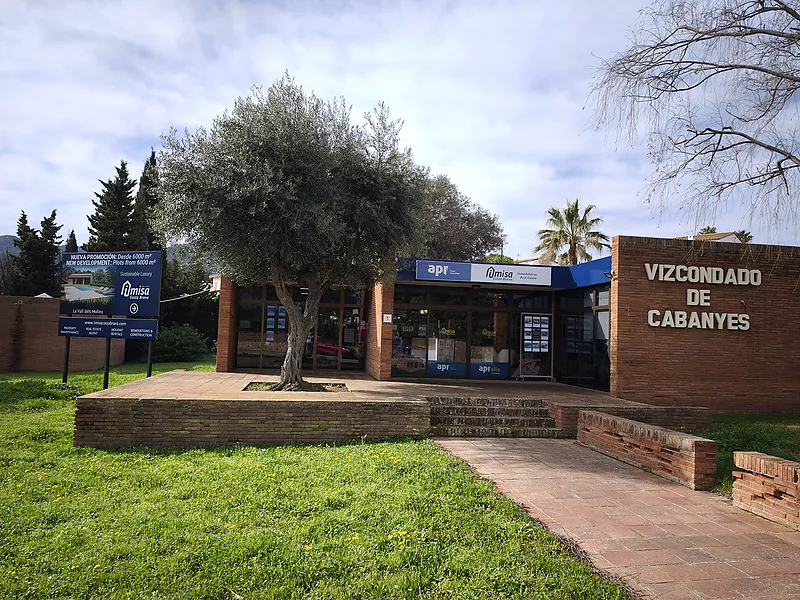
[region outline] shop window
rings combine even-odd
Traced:
[[[394,302],[396,305],[405,304],[425,304],[425,288],[402,286],[396,285],[394,293]]]
[[[321,304],[335,304],[337,305],[341,303],[341,288],[329,288],[323,292],[320,301]]]
[[[392,376],[418,376],[426,374],[426,356],[428,331],[427,327],[428,319],[427,311],[423,309],[418,310],[410,309],[406,310],[400,309],[394,311],[393,322],[392,361]]]
[[[504,308],[509,306],[510,302],[510,294],[497,291],[485,290],[475,290],[473,297],[474,304],[477,306]]]
[[[430,291],[430,305],[445,305],[466,306],[469,301],[469,296],[466,290],[462,289],[432,288]]]
[[[514,307],[527,310],[547,313],[551,312],[551,293],[537,293],[531,292],[529,293],[514,293],[512,299]]]
[[[478,378],[506,378],[509,374],[509,315],[505,312],[476,312],[472,313],[472,332],[470,342],[470,376]]]
[[[610,299],[611,295],[610,286],[603,288],[599,288],[597,292],[597,306],[610,306]]]
[[[344,300],[344,304],[356,305],[360,305],[363,294],[362,290],[351,289],[346,287],[343,291]]]
[[[239,302],[237,313],[238,318],[237,329],[237,354],[236,365],[240,368],[261,368],[262,329],[263,305],[259,304]]]
[[[339,326],[340,322],[339,308],[327,308],[323,307],[319,309],[319,315],[317,327],[316,358],[315,369],[338,369],[339,364],[340,344],[339,334],[341,330]]]
[[[261,302],[263,294],[263,286],[247,286],[238,288],[238,298],[240,302]]]
[[[342,330],[342,339],[341,366],[342,370],[363,370],[366,342],[366,326],[362,322],[359,308],[347,307],[343,309]]]

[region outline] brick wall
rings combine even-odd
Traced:
[[[0,372],[11,371],[61,371],[63,367],[63,360],[65,337],[58,337],[59,299],[7,296],[0,296]],[[104,367],[106,339],[95,339],[72,337],[70,349],[70,370],[77,371],[95,370]],[[124,358],[125,340],[112,340],[110,361],[112,365],[122,364]]]
[[[430,408],[426,401],[407,401],[385,402],[354,401],[174,400],[126,398],[95,398],[84,396],[77,399],[74,444],[80,446],[109,447],[140,445],[155,447],[183,447],[244,444],[252,445],[293,442],[329,442],[367,437],[373,439],[402,435],[418,436],[428,431],[430,424]]]
[[[368,323],[366,357],[366,372],[377,380],[385,380],[391,378],[392,327],[392,323],[383,323],[383,314],[394,314],[394,283],[385,284],[377,283],[371,292],[366,310]]]
[[[716,468],[716,446],[714,441],[599,412],[580,411],[578,425],[578,441],[593,449],[671,480],[676,481],[693,489],[709,489],[713,484]]]
[[[236,329],[237,285],[228,277],[221,277],[220,287],[217,347],[216,372],[229,372],[234,369],[236,356]]]
[[[613,241],[613,272],[611,310],[611,394],[624,399],[662,405],[706,406],[716,412],[800,411],[800,319],[800,248],[693,241],[655,238],[617,237]],[[760,286],[657,281],[648,280],[644,263],[761,270],[762,280]],[[749,330],[650,327],[647,310],[726,313],[749,315]],[[710,290],[709,306],[687,306],[688,288]]]
[[[795,529],[800,530],[800,463],[771,456],[756,452],[734,452],[734,462],[737,467],[751,472],[745,473],[737,471],[733,472],[735,479],[733,486],[733,505]]]
[[[570,404],[562,404],[555,402],[548,402],[548,414],[554,419],[557,428],[576,433],[578,426],[578,415],[581,410],[594,410],[613,415],[668,429],[695,431],[709,428],[711,423],[711,410],[701,407],[679,407],[643,406],[637,407],[605,406],[601,405],[593,406]]]

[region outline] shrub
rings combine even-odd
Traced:
[[[164,328],[160,331],[154,347],[154,362],[173,362],[196,361],[206,355],[209,351],[207,339],[195,330],[192,326],[186,324]]]

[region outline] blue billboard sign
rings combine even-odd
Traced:
[[[421,280],[446,281],[470,281],[471,275],[471,267],[470,263],[451,261],[416,260],[416,279]]]
[[[60,310],[60,314],[68,316],[122,316],[142,318],[158,317],[159,313],[162,255],[161,251],[135,251],[131,252],[65,253],[63,257],[63,277]]]
[[[109,338],[147,340],[155,340],[157,335],[158,319],[124,319],[81,317],[59,317],[58,336]]]

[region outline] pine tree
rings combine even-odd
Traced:
[[[66,244],[65,252],[70,253],[78,253],[78,246],[74,230],[71,230],[68,236]]]
[[[18,221],[16,247],[20,249],[18,256],[13,257],[14,268],[18,276],[13,294],[18,295],[35,295],[43,292],[55,296],[59,295],[61,280],[60,245],[62,241],[59,232],[62,226],[56,224],[56,209],[50,215],[41,221],[41,230],[37,231],[28,225],[27,216],[23,210]]]
[[[39,261],[36,272],[37,282],[41,290],[55,297],[60,295],[62,265],[60,247],[62,240],[59,232],[63,226],[56,224],[56,210],[53,210],[50,216],[41,220],[41,229],[39,243],[40,250]]]
[[[90,237],[84,248],[90,252],[122,251],[133,249],[131,236],[133,203],[132,191],[137,182],[129,178],[126,161],[122,160],[116,170],[116,177],[107,181],[99,180],[103,188],[102,193],[94,192],[98,199],[92,201],[95,211],[94,215],[88,215]]]
[[[160,250],[161,246],[156,235],[152,230],[148,220],[158,200],[157,195],[158,176],[155,151],[151,150],[151,155],[145,162],[135,200],[132,216],[131,238],[130,247],[136,250]]]

